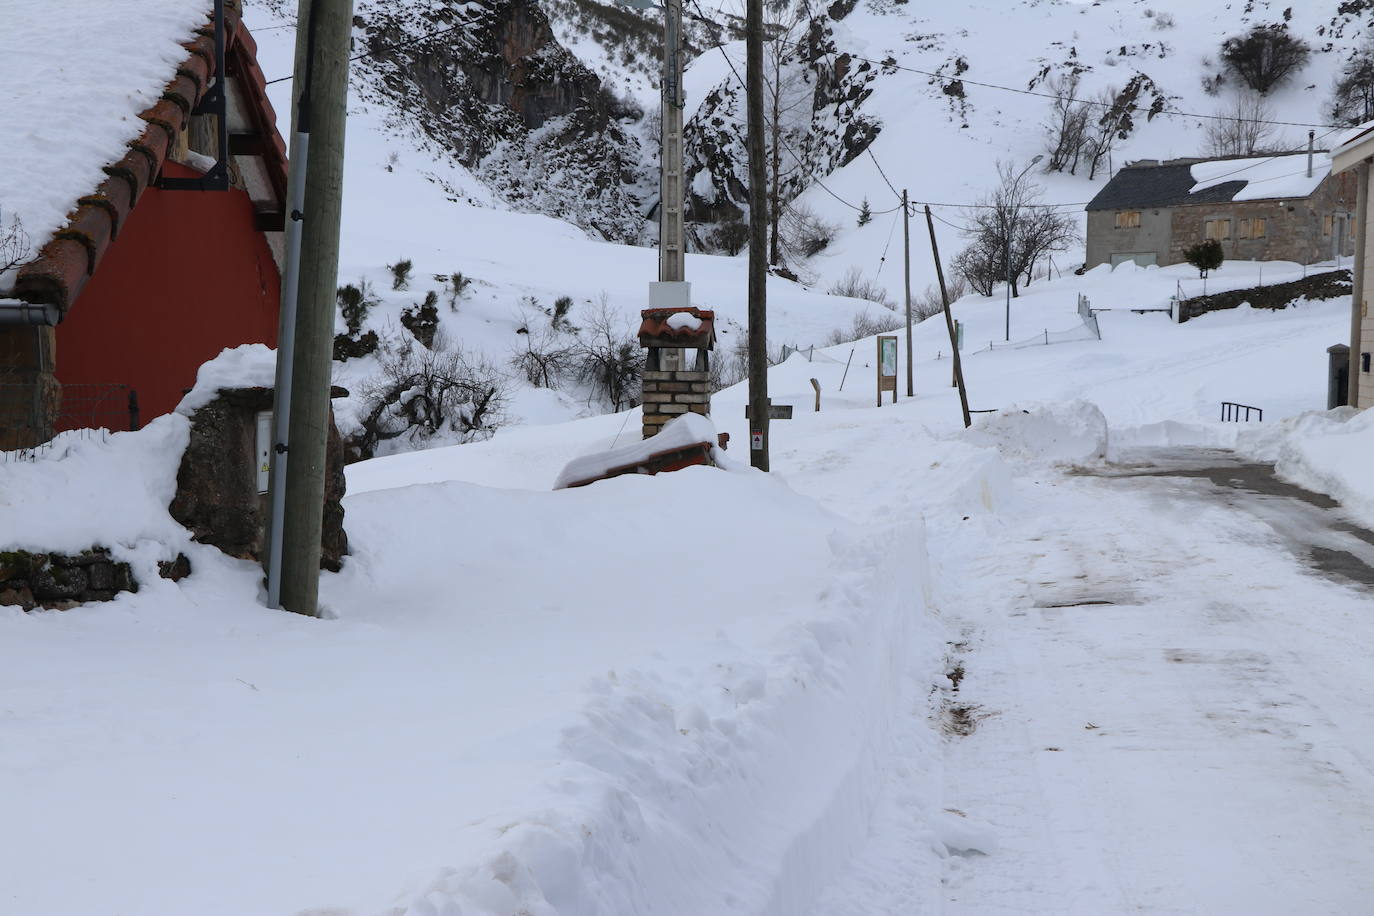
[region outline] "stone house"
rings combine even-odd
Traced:
[[[1132,261],[1141,265],[1169,265],[1184,262],[1184,249],[1211,237],[1221,242],[1227,259],[1282,260],[1310,264],[1354,255],[1355,183],[1349,175],[1333,175],[1328,155],[1303,153],[1251,158],[1145,160],[1129,163],[1117,172],[1087,206],[1086,267]]]
[[[1374,349],[1374,321],[1370,308],[1370,278],[1369,267],[1374,254],[1374,240],[1366,230],[1361,239],[1357,233],[1357,251],[1354,259],[1352,308],[1349,347],[1348,404],[1364,409],[1374,404],[1374,373],[1371,369],[1371,353]],[[1351,130],[1339,137],[1330,155],[1333,173],[1354,180],[1357,186],[1357,219],[1368,220],[1374,213],[1374,202],[1370,201],[1369,186],[1371,164],[1374,160],[1374,121]],[[1361,204],[1364,212],[1358,212]]]
[[[197,368],[223,349],[243,342],[275,346],[281,283],[277,258],[285,216],[287,150],[276,128],[254,40],[241,21],[242,0],[187,0],[153,5],[132,18],[126,42],[139,42],[139,23],[154,33],[187,35],[181,62],[166,65],[165,86],[145,71],[111,74],[103,66],[100,98],[151,99],[129,141],[106,149],[90,140],[81,119],[53,109],[41,124],[3,124],[9,113],[0,113],[0,140],[14,157],[10,162],[43,162],[43,150],[80,150],[61,161],[78,173],[104,174],[70,202],[65,224],[31,239],[17,267],[0,271],[0,450],[46,442],[58,430],[98,426],[125,430],[172,409],[195,381]],[[58,105],[89,109],[92,77],[82,70],[79,26],[66,50],[75,55],[49,80],[62,85],[34,85],[33,92]],[[0,208],[8,221],[15,207],[3,198],[22,193],[26,183],[52,181],[51,171],[0,175]],[[0,30],[0,56],[9,42],[33,41],[22,29]],[[122,121],[137,125],[132,104]]]

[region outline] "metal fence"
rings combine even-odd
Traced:
[[[78,430],[104,430],[113,431],[136,430],[140,427],[140,412],[137,392],[129,386],[115,383],[65,384],[33,382],[29,383],[0,383],[0,449],[31,448],[47,442],[59,433]]]

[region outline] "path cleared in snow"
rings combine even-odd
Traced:
[[[1368,663],[1374,632],[1370,590],[1316,567],[1300,547],[1353,536],[1341,515],[1292,498],[1218,485],[1192,469],[1215,463],[1213,454],[1182,462],[1175,452],[1161,477],[1137,465],[1108,478],[1044,472],[1021,481],[1019,499],[986,524],[954,518],[931,523],[932,564],[944,574],[937,600],[953,629],[949,671],[958,672],[947,708],[944,812],[968,823],[967,849],[951,848],[944,872],[944,912],[953,914],[1060,913],[1366,913],[1374,893],[1374,676]],[[911,887],[912,875],[902,867],[901,811],[877,817],[869,847],[854,858],[858,864],[823,897],[813,914],[912,912],[893,888]],[[875,861],[892,863],[886,877],[872,873]],[[1312,513],[1330,517],[1325,535]]]

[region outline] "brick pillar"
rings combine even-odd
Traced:
[[[667,422],[684,413],[691,412],[706,416],[710,416],[710,377],[708,371],[690,370],[665,371],[661,370],[646,370],[643,375],[643,437],[648,438],[656,434]]]

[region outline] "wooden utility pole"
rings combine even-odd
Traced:
[[[768,220],[764,134],[763,63],[763,0],[747,0],[746,49],[747,140],[750,208],[749,219],[748,310],[748,352],[750,423],[750,464],[763,471],[769,471],[769,412],[766,322],[766,284],[768,261],[767,238]]]
[[[910,214],[907,189],[902,190],[902,203],[904,234],[904,275],[906,334],[906,367],[907,397],[914,397],[913,364],[912,322],[910,276],[910,245],[909,230]]]
[[[290,413],[281,538],[280,603],[286,610],[317,617],[326,454],[330,419],[330,378],[336,293],[350,47],[353,0],[300,0],[298,20],[305,33],[297,39],[297,72],[293,93],[308,93],[309,140],[300,234],[300,255],[289,408]]]
[[[971,417],[958,346],[957,335],[951,312],[933,221],[931,209],[927,204],[925,210],[932,250],[942,301],[943,309],[951,344],[954,376],[958,388],[961,405],[963,421],[966,428],[971,427]]]
[[[1365,266],[1366,249],[1368,237],[1368,213],[1370,190],[1371,165],[1367,160],[1357,167],[1356,244],[1356,253],[1352,278],[1351,338],[1350,343],[1348,377],[1348,406],[1360,407],[1360,361],[1364,346],[1362,339],[1363,305],[1365,298],[1365,288],[1369,281]]]

